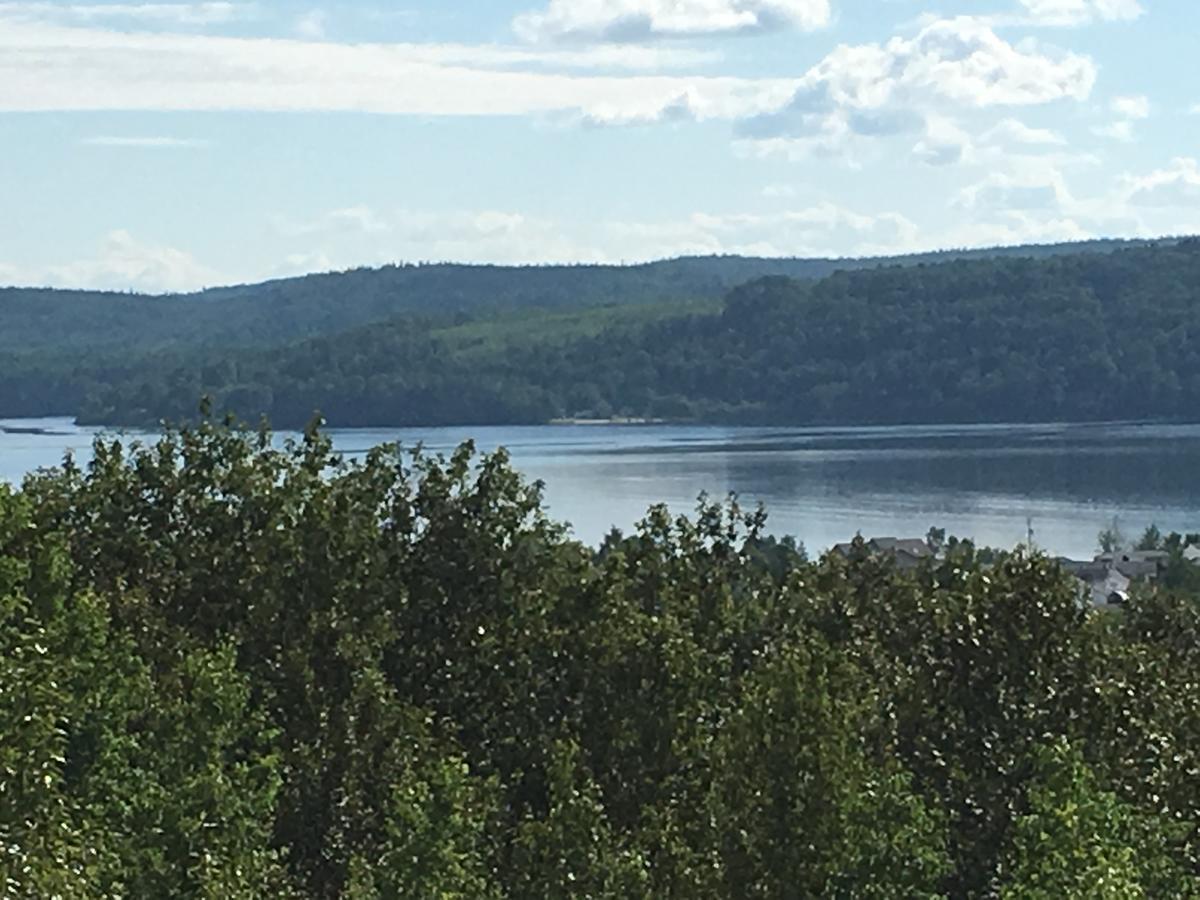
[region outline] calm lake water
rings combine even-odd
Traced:
[[[469,436],[483,449],[507,446],[516,465],[530,478],[544,480],[551,514],[570,523],[578,537],[595,544],[613,525],[628,530],[654,502],[666,502],[676,512],[691,512],[701,491],[717,497],[736,491],[746,505],[766,504],[771,532],[796,535],[812,550],[822,550],[861,531],[866,536],[923,536],[932,524],[983,544],[1010,547],[1023,540],[1030,519],[1037,543],[1053,553],[1090,558],[1098,532],[1116,515],[1123,531],[1133,536],[1152,521],[1164,530],[1200,531],[1200,425],[1059,424],[1027,426],[916,426],[868,428],[751,428],[605,425],[484,428],[333,430],[335,446],[352,455],[384,441],[422,442],[432,450],[448,450]],[[58,463],[67,450],[86,460],[95,429],[76,428],[69,420],[0,420],[0,479],[17,482],[29,471]]]

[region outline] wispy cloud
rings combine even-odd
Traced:
[[[1126,143],[1134,140],[1133,122],[1129,120],[1118,120],[1107,124],[1094,127],[1091,131],[1098,136]]]
[[[330,211],[314,219],[302,221],[279,215],[273,216],[270,221],[275,230],[284,236],[293,237],[312,235],[340,233],[377,233],[389,231],[390,225],[378,212],[363,203]]]
[[[1124,118],[1131,119],[1144,119],[1150,116],[1150,103],[1148,97],[1141,95],[1130,95],[1113,98],[1112,105],[1113,112]]]
[[[1180,157],[1173,160],[1168,167],[1140,175],[1126,175],[1122,180],[1124,197],[1130,202],[1137,205],[1155,207],[1193,207],[1200,198],[1200,162],[1190,157]]]
[[[1130,142],[1134,140],[1134,122],[1148,118],[1150,114],[1150,103],[1147,97],[1139,95],[1115,97],[1111,103],[1111,110],[1117,118],[1107,125],[1092,128],[1094,134],[1123,142]]]
[[[1002,144],[1011,143],[1026,145],[1062,145],[1066,143],[1066,139],[1060,134],[1048,129],[1033,128],[1014,118],[1005,118],[987,131],[982,138],[985,142]]]
[[[548,51],[500,46],[348,44],[320,41],[221,37],[191,34],[125,33],[97,28],[76,28],[0,19],[0,111],[151,110],[355,111],[391,114],[486,116],[657,109],[689,95],[701,117],[736,117],[760,110],[769,101],[786,97],[796,84],[790,79],[753,79],[694,75],[576,73],[569,68],[659,63],[671,58],[645,48],[613,48]]]
[[[894,212],[871,214],[861,213],[831,202],[825,202],[808,207],[765,213],[695,213],[688,218],[654,222],[609,222],[605,227],[607,241],[615,247],[629,245],[628,258],[643,259],[682,255],[731,253],[744,255],[821,257],[844,255],[874,256],[912,245],[918,238],[918,227],[905,216]]]
[[[1019,0],[1025,14],[1013,18],[1012,24],[1037,25],[1059,27],[1070,27],[1102,22],[1131,22],[1145,14],[1145,8],[1139,0]]]
[[[155,24],[167,26],[199,26],[228,23],[237,19],[250,10],[250,5],[229,2],[175,3],[119,3],[85,4],[34,2],[0,2],[0,17],[29,20],[83,23],[111,22],[123,20],[145,24]]]
[[[544,10],[521,14],[514,22],[514,30],[523,39],[536,42],[546,40],[634,42],[664,37],[693,37],[699,35],[734,34],[775,31],[787,28],[814,29],[828,25],[832,16],[829,0],[550,0]]]
[[[208,146],[208,141],[161,136],[95,136],[82,139],[81,143],[87,146],[122,148],[162,149],[179,149],[196,148]]]
[[[0,283],[87,289],[130,290],[149,292],[185,292],[220,283],[222,279],[215,271],[200,263],[189,253],[173,247],[144,242],[123,228],[108,233],[93,254],[69,262],[33,269],[0,265]]]
[[[296,19],[294,27],[296,34],[303,38],[318,40],[325,37],[327,15],[323,10],[313,9],[301,15]]]

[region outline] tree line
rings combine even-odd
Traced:
[[[134,352],[201,347],[276,345],[309,337],[329,335],[389,319],[446,312],[468,314],[529,309],[576,309],[607,304],[634,305],[650,302],[718,298],[737,285],[772,274],[812,281],[845,269],[1000,256],[1045,257],[1066,253],[1104,253],[1114,249],[1160,243],[1155,241],[1098,240],[1064,244],[947,251],[877,259],[759,258],[727,255],[670,259],[635,265],[540,265],[512,266],[409,262],[207,289],[190,294],[151,295],[28,287],[0,287],[0,353],[52,352],[70,348],[75,352],[117,351],[113,359]]]
[[[1033,259],[1004,258],[846,271],[813,283],[774,277],[756,280],[731,291],[722,306],[701,310],[651,305],[635,316],[627,310],[600,310],[516,329],[508,319],[402,319],[281,347],[207,354],[181,362],[175,354],[113,366],[74,393],[77,411],[86,422],[136,424],[189,419],[201,393],[215,397],[218,407],[251,419],[266,413],[276,425],[300,428],[318,409],[336,426],[538,423],[558,418],[640,417],[680,421],[770,424],[1035,421],[1194,418],[1200,398],[1200,240],[1180,244]]]
[[[1195,242],[1171,241],[1141,245],[1116,242],[935,254],[893,260],[760,260],[731,257],[684,259],[631,267],[391,266],[208,291],[185,298],[0,289],[0,416],[78,415],[88,422],[141,425],[193,417],[196,398],[205,393],[244,418],[267,413],[278,426],[301,427],[317,408],[338,426],[525,423],[565,417],[632,416],[696,421],[789,423],[1188,416],[1196,397]]]
[[[652,507],[636,530],[589,549],[544,514],[540,489],[515,473],[503,452],[479,457],[468,443],[446,457],[380,446],[355,463],[339,458],[315,425],[292,444],[207,421],[138,447],[101,439],[86,469],[70,461],[0,492],[0,876],[5,897],[406,897],[900,897],[1111,898],[1196,896],[1200,871],[1200,608],[1194,595],[1163,590],[1137,595],[1120,615],[1083,608],[1073,582],[1044,556],[1019,552],[981,556],[964,541],[910,573],[864,551],[809,562],[797,545],[763,538],[764,513],[702,500],[690,516]]]

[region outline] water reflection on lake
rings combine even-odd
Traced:
[[[470,436],[484,449],[507,446],[517,466],[531,478],[543,479],[552,515],[571,522],[578,537],[596,543],[614,524],[626,530],[655,502],[666,502],[676,511],[691,511],[701,491],[717,497],[735,490],[746,504],[765,503],[773,532],[795,534],[812,549],[822,549],[859,531],[867,535],[922,536],[932,524],[985,544],[1011,546],[1024,539],[1029,518],[1038,544],[1056,553],[1083,557],[1093,551],[1097,532],[1116,514],[1123,530],[1133,535],[1153,520],[1164,530],[1200,531],[1200,425],[1101,424],[1013,426],[921,426],[862,428],[758,428],[600,425],[481,428],[347,430],[330,432],[337,448],[353,455],[383,441],[422,442],[432,450],[448,450]],[[95,429],[76,428],[68,419],[0,421],[0,467],[0,479],[19,481],[28,470],[56,464],[69,449],[85,460]]]

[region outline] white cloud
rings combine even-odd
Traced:
[[[1107,187],[1096,188],[1095,173],[1080,178],[1093,186],[1092,192],[1081,193],[1070,189],[1067,174],[1073,169],[1082,176],[1081,167],[1097,168],[1102,162],[1093,157],[1064,154],[1024,155],[998,151],[988,153],[982,161],[990,170],[987,176],[957,193],[949,205],[959,220],[954,227],[967,235],[973,229],[993,233],[997,231],[1019,233],[1023,240],[1074,240],[1094,235],[1121,236],[1144,236],[1171,231],[1175,223],[1163,216],[1150,221],[1130,198],[1136,187],[1131,176],[1122,183],[1109,181]],[[952,233],[945,237],[953,244]]]
[[[319,40],[325,37],[327,15],[323,10],[313,9],[299,16],[295,21],[294,30],[300,37],[312,40]]]
[[[95,136],[83,139],[81,143],[87,146],[145,149],[176,149],[195,148],[207,146],[207,142],[193,139],[185,139],[163,136]]]
[[[1073,26],[1099,22],[1134,21],[1146,12],[1139,0],[1019,0],[1026,11],[1025,21],[1032,24],[1055,26]]]
[[[437,211],[404,209],[369,215],[387,227],[374,237],[353,226],[349,217],[336,212],[314,218],[314,222],[342,221],[342,231],[293,229],[288,236],[307,239],[316,245],[298,249],[270,274],[291,274],[397,261],[468,261],[504,264],[643,261],[687,254],[728,253],[776,256],[876,255],[914,247],[918,238],[917,226],[899,213],[863,214],[827,202],[805,208],[766,213],[697,213],[680,220],[652,221],[608,221],[570,224],[504,209]]]
[[[387,248],[393,259],[440,261],[475,261],[502,264],[593,262],[607,261],[601,252],[567,233],[560,223],[510,210],[484,209],[452,211],[399,210],[389,218],[392,228]]]
[[[697,254],[728,254],[813,257],[878,255],[914,245],[919,231],[914,223],[898,213],[863,214],[827,202],[803,209],[761,214],[757,213],[695,214],[686,219],[661,222],[614,222],[605,224],[606,245],[617,247],[625,259],[647,259]]]
[[[1150,103],[1147,97],[1139,95],[1115,97],[1111,103],[1111,109],[1117,117],[1115,121],[1103,126],[1098,126],[1091,129],[1095,134],[1123,142],[1130,142],[1134,140],[1134,122],[1150,116]]]
[[[1089,96],[1096,78],[1096,67],[1088,57],[1045,50],[1033,44],[1012,45],[979,20],[962,17],[932,22],[911,39],[896,37],[884,45],[874,44],[839,48],[806,75],[799,100],[822,94],[833,102],[857,108],[878,109],[893,101],[913,96],[933,96],[974,107],[1039,104],[1061,99],[1083,100]]]
[[[314,273],[321,273],[335,271],[336,267],[331,259],[324,253],[295,253],[287,255],[281,263],[271,269],[267,275],[268,278],[279,278],[294,277]]]
[[[527,66],[549,69],[620,69],[654,71],[706,65],[718,62],[722,59],[720,52],[681,46],[664,47],[658,46],[601,44],[592,46],[563,48],[498,45],[469,45],[434,44],[430,45],[404,45],[397,47],[414,59],[440,65],[505,68]]]
[[[174,26],[199,26],[229,23],[244,15],[247,9],[245,5],[229,2],[181,3],[121,3],[81,4],[38,2],[0,2],[0,18],[81,23],[109,22],[122,20],[149,25]]]
[[[923,228],[899,213],[863,214],[827,203],[803,210],[770,214],[694,215],[686,219],[653,223],[611,223],[606,228],[612,246],[641,248],[641,252],[626,252],[627,259],[699,254],[733,253],[751,255],[819,257],[877,257],[953,248],[973,248],[1084,240],[1108,233],[1139,233],[1136,223],[1125,222],[1098,230],[1088,221],[1055,209],[1000,209],[984,211],[976,220],[960,215],[948,228]]]
[[[1062,145],[1067,142],[1063,136],[1052,130],[1033,128],[1014,118],[1005,118],[983,134],[982,139],[985,143],[1035,145]]]
[[[1055,214],[1041,215],[1019,210],[1009,210],[997,214],[994,219],[956,225],[953,230],[939,237],[934,237],[931,249],[950,247],[980,248],[1021,245],[1035,243],[1052,243],[1082,241],[1096,238],[1097,234],[1070,217]]]
[[[280,215],[273,216],[270,220],[272,227],[281,235],[292,237],[321,234],[370,234],[386,232],[390,226],[379,213],[370,207],[362,204],[331,210],[312,220],[300,221]]]
[[[764,83],[748,81],[727,83],[719,90],[712,90],[714,82],[700,82],[686,86],[678,95],[663,100],[653,94],[645,98],[616,101],[602,101],[594,104],[577,117],[582,124],[592,126],[617,126],[661,124],[718,119],[740,119],[762,114],[778,106],[791,93],[792,83]]]
[[[1200,199],[1200,163],[1195,158],[1181,157],[1173,160],[1168,167],[1142,175],[1126,175],[1122,180],[1123,193],[1128,202],[1136,206],[1157,207],[1193,207]]]
[[[125,230],[114,230],[108,234],[95,256],[33,271],[23,269],[17,277],[25,284],[84,289],[132,290],[151,293],[192,291],[221,281],[218,274],[195,260],[189,253],[167,246],[142,242]]]
[[[270,271],[274,275],[411,261],[483,262],[501,264],[522,264],[548,262],[606,261],[597,249],[570,238],[560,223],[510,210],[494,209],[436,211],[404,209],[383,211],[362,205],[340,208],[301,221],[275,215],[270,222],[276,233],[304,245],[287,255],[283,263]]]
[[[581,117],[582,124],[600,126],[655,124],[699,120],[704,118],[704,101],[697,92],[689,89],[665,103],[635,104],[600,104]]]
[[[701,116],[732,117],[749,114],[778,102],[794,88],[795,80],[659,75],[613,76],[509,69],[539,58],[544,65],[611,65],[625,48],[611,48],[607,53],[558,51],[452,45],[358,45],[292,40],[252,39],[179,34],[136,34],[0,20],[0,111],[161,110],[354,111],[390,114],[495,116],[579,112],[614,118],[626,111],[636,115],[666,107],[688,94]],[[652,61],[643,48],[634,55],[643,62]]]
[[[788,199],[796,197],[799,192],[796,186],[789,184],[771,184],[764,187],[761,192],[763,197],[770,199]]]
[[[1133,95],[1129,96],[1119,96],[1114,98],[1111,105],[1114,113],[1123,118],[1137,120],[1144,119],[1150,116],[1150,103],[1148,98],[1142,95]]]
[[[914,154],[928,165],[937,166],[955,165],[970,160],[974,154],[973,142],[969,134],[951,119],[940,116],[929,116],[926,121],[925,134],[913,149]]]
[[[954,144],[966,151],[964,135],[950,135],[943,123],[948,109],[979,110],[994,107],[1034,105],[1061,100],[1086,100],[1097,78],[1096,66],[1088,57],[1045,49],[1029,42],[1016,46],[1001,38],[984,21],[966,17],[928,22],[914,38],[895,37],[886,43],[838,47],[804,75],[789,102],[776,111],[752,119],[743,126],[743,137],[767,143],[759,150],[799,156],[810,154],[843,155],[856,139],[925,134],[915,147],[928,161],[948,161],[954,156]]]
[[[1053,194],[1026,209],[1004,207],[1022,200],[1014,191],[1005,197],[997,193],[970,209],[961,209],[945,227],[917,223],[898,212],[864,213],[826,202],[803,208],[772,212],[698,212],[680,219],[608,221],[587,224],[559,222],[509,210],[450,211],[400,210],[389,215],[386,241],[373,243],[362,240],[294,252],[267,274],[290,275],[401,261],[442,261],[504,264],[629,263],[688,255],[733,254],[775,257],[874,257],[958,247],[979,247],[1082,240],[1100,236],[1148,236],[1154,231],[1122,211],[1107,211],[1099,201],[1070,199],[1061,204]]]
[[[1106,125],[1093,127],[1092,132],[1097,135],[1126,143],[1134,140],[1133,122],[1129,120],[1118,120]]]
[[[955,207],[1005,212],[1017,209],[1027,212],[1033,210],[1059,210],[1072,204],[1073,198],[1067,187],[1064,176],[1056,168],[1049,167],[1039,170],[991,174],[979,182],[961,190],[952,202]]]
[[[521,14],[514,22],[514,31],[527,41],[568,40],[633,42],[656,38],[772,31],[787,28],[815,29],[827,25],[831,17],[829,0],[550,0],[544,11]]]

